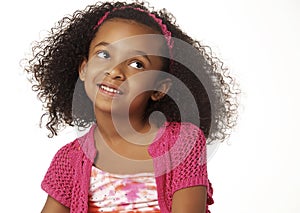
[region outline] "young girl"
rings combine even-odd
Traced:
[[[107,2],[90,6],[84,10],[75,12],[72,16],[63,18],[56,27],[52,28],[50,36],[35,44],[33,56],[26,69],[34,83],[33,89],[38,92],[38,96],[44,104],[46,112],[42,117],[48,117],[46,126],[51,132],[50,137],[57,134],[60,129],[66,125],[76,126],[80,128],[89,128],[87,133],[61,148],[56,154],[42,182],[42,187],[48,194],[42,213],[88,212],[209,212],[208,205],[213,204],[212,187],[208,179],[206,159],[206,144],[223,140],[229,135],[229,130],[234,126],[236,118],[236,100],[234,88],[234,82],[217,58],[210,56],[206,49],[179,29],[172,15],[163,10],[156,12],[149,9],[142,3]]]

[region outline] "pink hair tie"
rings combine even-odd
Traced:
[[[167,44],[169,48],[170,62],[170,67],[173,62],[173,57],[172,50],[174,43],[171,32],[168,30],[166,25],[162,23],[162,21],[161,19],[156,17],[155,15],[140,8],[137,8],[129,7],[123,6],[125,7],[115,8],[111,11],[122,10],[128,8],[130,8],[141,12],[146,13],[159,25],[166,40],[167,40]],[[93,29],[96,30],[105,20],[110,13],[110,11],[107,11],[99,20]]]
[[[165,37],[167,41],[167,43],[170,49],[174,48],[173,47],[173,42],[171,32],[168,30],[166,25],[162,23],[162,20],[158,18],[153,14],[151,13],[147,13],[150,17],[152,17],[155,22],[158,23],[161,29],[163,34]],[[147,12],[145,11],[140,8],[132,8],[138,11],[146,13]]]
[[[96,30],[103,22],[107,17],[109,15],[110,11],[107,11],[99,20],[96,25],[95,25],[93,29]]]

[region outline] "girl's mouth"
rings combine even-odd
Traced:
[[[97,84],[97,85],[101,91],[102,91],[109,94],[113,95],[117,94],[119,95],[123,94],[123,92],[114,87],[105,85],[106,84]]]

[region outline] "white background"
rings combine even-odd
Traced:
[[[295,213],[300,212],[299,200],[300,192],[299,152],[300,148],[299,131],[299,96],[300,22],[300,3],[296,0],[216,0],[204,1],[154,0],[150,3],[157,8],[165,7],[175,15],[180,26],[193,37],[212,47],[217,56],[221,57],[234,75],[239,79],[243,92],[240,122],[229,141],[221,145],[216,153],[209,161],[209,175],[214,187],[215,204],[211,208],[212,213],[278,213]],[[1,143],[0,156],[1,160],[0,203],[1,212],[40,212],[47,195],[40,188],[40,183],[56,150],[76,136],[72,129],[53,139],[48,139],[45,130],[38,127],[41,105],[32,91],[18,62],[30,51],[30,43],[44,35],[43,31],[50,29],[61,17],[94,2],[78,0],[67,1],[55,0],[47,1],[35,0],[19,1],[1,1],[0,23],[1,31],[0,47],[1,61],[0,70],[1,81],[0,85],[1,97]]]

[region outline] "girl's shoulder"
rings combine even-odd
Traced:
[[[199,147],[206,147],[206,139],[203,132],[200,128],[193,124],[188,122],[166,122],[158,131],[156,137],[153,142],[149,147],[149,152],[151,156],[155,157],[160,156],[171,150],[171,149],[176,150],[182,150],[191,149],[196,146]]]
[[[54,160],[65,160],[67,159],[71,161],[69,162],[73,162],[80,158],[84,158],[86,157],[90,159],[93,159],[95,154],[96,154],[96,150],[94,145],[94,141],[93,134],[95,126],[93,125],[89,130],[89,131],[82,136],[79,137],[61,147],[57,152],[54,157]]]
[[[166,121],[160,128],[159,126],[159,130],[158,134],[173,134],[179,131],[181,131],[181,133],[187,132],[191,133],[190,132],[196,131],[200,133],[203,131],[200,128],[194,124],[190,122],[172,122]]]
[[[81,150],[80,144],[78,138],[74,140],[73,141],[66,144],[59,149],[54,156],[52,162],[72,162],[72,159],[77,157],[76,156],[81,152],[80,148]]]
[[[159,128],[156,139],[168,139],[168,141],[173,138],[174,139],[182,138],[183,139],[187,137],[195,139],[200,137],[201,139],[205,139],[205,137],[203,131],[197,126],[192,123],[188,122],[165,122],[163,126]]]

